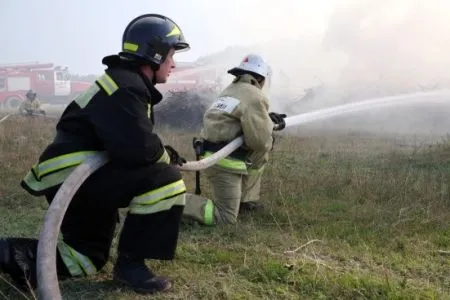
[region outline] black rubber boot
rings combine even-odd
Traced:
[[[9,245],[6,239],[0,239],[0,273],[8,273],[8,271],[7,267],[9,263],[10,259],[10,254]]]
[[[145,265],[145,261],[142,259],[134,259],[128,256],[123,255],[119,255],[113,271],[113,279],[118,282],[125,285],[139,293],[152,294],[159,292],[163,292],[172,288],[172,284],[168,278],[157,276]]]
[[[265,209],[264,208],[263,204],[256,202],[248,201],[250,202],[244,202],[240,203],[239,212],[254,211],[259,211],[263,209]]]
[[[28,290],[28,288],[35,289],[37,284],[36,273],[36,263],[37,241],[33,239],[21,238],[4,238],[0,240],[0,272],[3,273],[9,274],[17,287],[24,290]]]

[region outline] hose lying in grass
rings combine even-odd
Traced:
[[[39,299],[44,299],[59,300],[61,297],[57,275],[56,266],[56,252],[58,236],[63,219],[71,200],[84,181],[93,173],[108,161],[106,153],[100,153],[87,159],[72,172],[59,189],[46,213],[42,229],[40,234],[37,252],[37,270],[38,292]],[[243,137],[238,137],[220,150],[207,158],[197,161],[190,161],[177,168],[183,171],[196,171],[205,169],[211,167],[221,159],[227,156],[243,144]]]
[[[40,234],[37,256],[37,266],[38,294],[40,299],[45,299],[57,300],[61,299],[56,270],[56,247],[58,235],[62,221],[68,206],[74,195],[83,182],[95,171],[107,162],[107,158],[105,154],[99,154],[88,159],[82,164],[76,168],[63,184],[55,196],[46,214],[42,230]],[[418,93],[389,97],[378,98],[360,102],[347,104],[306,113],[284,119],[286,123],[286,128],[344,114],[373,109],[379,107],[387,107],[397,104],[410,104],[416,102],[422,103],[427,97],[448,96],[450,92],[447,90],[442,91],[423,93]],[[193,171],[202,170],[210,167],[242,145],[244,141],[242,136],[235,139],[223,148],[209,157],[199,161],[191,161],[178,168],[183,171]],[[446,103],[447,97],[442,97],[439,99],[431,99],[438,103]]]
[[[58,236],[63,219],[71,200],[84,181],[93,173],[108,161],[106,153],[100,153],[87,159],[72,172],[59,189],[54,198],[46,213],[42,229],[39,238],[37,253],[37,271],[38,293],[39,299],[44,299],[59,300],[61,297],[57,275],[56,266],[56,252]],[[198,161],[190,161],[180,166],[176,166],[182,171],[189,171],[193,172],[209,168],[241,146],[244,142],[243,135],[235,139],[214,154]],[[288,127],[289,118],[286,118],[286,127]]]

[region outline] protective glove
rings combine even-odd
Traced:
[[[173,164],[177,164],[181,166],[188,161],[182,157],[181,157],[175,149],[168,145],[163,146],[166,150],[170,158],[170,163]]]
[[[269,115],[269,116],[274,124],[275,124],[275,126],[274,130],[279,131],[285,128],[286,124],[284,118],[288,117],[287,116],[286,114],[279,114],[274,112],[270,112]]]

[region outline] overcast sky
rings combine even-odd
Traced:
[[[191,61],[202,55],[219,50],[234,44],[249,44],[280,37],[295,38],[304,33],[319,33],[324,30],[327,17],[331,10],[332,0],[309,1],[299,0],[279,0],[276,6],[267,6],[264,0],[230,0],[226,1],[204,0],[132,0],[128,1],[118,0],[77,0],[73,1],[61,0],[4,0],[0,8],[1,39],[0,62],[33,61],[48,61],[66,65],[74,72],[100,72],[103,68],[100,61],[104,55],[117,52],[120,48],[122,34],[125,27],[132,18],[145,13],[158,13],[167,15],[178,23],[192,47],[191,51],[179,55],[178,60]],[[266,3],[274,4],[273,0]]]
[[[444,0],[264,0],[229,0],[225,1],[209,0],[120,0],[3,0],[0,11],[0,63],[31,61],[51,62],[68,66],[73,73],[99,73],[105,68],[101,63],[101,57],[120,51],[123,30],[132,18],[145,13],[161,13],[173,18],[182,29],[192,48],[189,52],[181,53],[175,58],[179,61],[190,61],[233,45],[249,45],[273,41],[261,53],[275,64],[275,69],[282,69],[303,88],[311,84],[317,78],[324,80],[346,80],[350,82],[359,78],[403,77],[424,82],[445,78],[450,82],[450,0]]]

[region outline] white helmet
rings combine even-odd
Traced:
[[[242,61],[239,66],[232,69],[228,70],[228,73],[233,75],[238,76],[245,73],[251,73],[259,75],[266,79],[270,80],[271,74],[271,70],[268,64],[264,61],[262,57],[254,54],[248,54]]]

